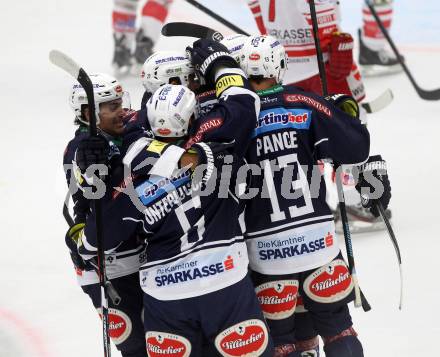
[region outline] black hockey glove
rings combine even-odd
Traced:
[[[359,106],[356,100],[350,96],[343,94],[333,94],[335,95],[326,96],[325,99],[326,100],[341,110],[354,118],[359,119],[359,115],[360,111]]]
[[[370,156],[367,162],[359,167],[359,179],[356,188],[361,195],[361,200],[363,207],[370,208],[370,212],[376,217],[379,217],[379,212],[374,202],[380,202],[385,210],[387,208],[391,197],[391,188],[387,173],[386,163],[379,154],[374,156]]]
[[[82,258],[79,254],[77,248],[77,243],[83,229],[85,225],[84,223],[78,223],[71,227],[70,227],[65,236],[65,242],[69,249],[71,258],[75,268],[82,270],[86,269],[86,264]]]
[[[99,136],[90,136],[85,138],[79,143],[78,148],[76,154],[76,162],[82,173],[84,173],[90,165],[97,164],[103,164],[107,165],[109,156],[110,149],[108,141],[102,136],[98,135]]]
[[[239,66],[226,47],[217,41],[206,39],[199,39],[193,43],[192,47],[188,46],[186,49],[188,55],[195,69],[197,76],[204,78],[207,85],[213,85],[215,78],[214,78],[216,69],[220,66],[231,68],[239,68]]]

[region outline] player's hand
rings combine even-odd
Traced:
[[[181,157],[179,163],[179,167],[188,167],[193,171],[198,164],[199,162],[199,157],[197,152],[196,151],[192,151],[188,152],[187,150]]]
[[[387,173],[386,163],[379,154],[374,156],[370,156],[367,162],[359,167],[360,170],[358,183],[356,184],[356,188],[361,195],[361,201],[363,206],[370,209],[371,213],[376,217],[379,217],[379,212],[374,202],[380,202],[385,210],[387,208],[391,197],[391,188]]]
[[[97,164],[108,164],[109,152],[110,150],[108,141],[102,136],[98,135],[99,136],[91,136],[87,137],[80,142],[76,154],[76,162],[81,171],[85,172],[90,165]]]
[[[239,67],[237,63],[231,55],[226,47],[217,41],[206,39],[199,39],[193,43],[192,47],[189,46],[186,48],[187,54],[193,65],[198,76],[203,78],[207,84],[213,84],[216,70],[219,66],[223,66],[231,68],[237,68]]]
[[[348,114],[354,118],[360,119],[359,118],[360,110],[357,102],[353,97],[343,94],[333,94],[335,95],[326,96],[325,99],[326,100],[347,114]]]
[[[77,243],[80,238],[85,225],[84,223],[79,223],[71,227],[70,227],[65,236],[65,242],[69,249],[71,258],[75,268],[82,270],[86,269],[86,264],[82,258],[79,254],[77,248]]]
[[[350,73],[352,68],[353,62],[353,53],[354,41],[351,35],[347,33],[335,32],[331,34],[331,38],[329,48],[329,52],[328,71],[330,76],[334,79],[338,80],[345,79]]]

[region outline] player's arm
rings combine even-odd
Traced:
[[[361,196],[361,203],[365,208],[369,208],[371,213],[377,218],[379,215],[379,211],[376,204],[380,202],[380,203],[385,210],[387,208],[391,198],[391,185],[388,177],[387,166],[385,160],[384,161],[380,155],[375,155],[369,157],[367,162],[359,167],[359,176],[356,188]]]
[[[138,211],[135,205],[131,202],[132,196],[127,193],[121,193],[115,199],[111,195],[101,200],[101,232],[103,248],[107,255],[117,249],[123,242],[133,238],[136,232],[138,232],[141,224],[141,219],[142,211]],[[80,232],[77,240],[78,252],[86,260],[93,258],[97,255],[97,238],[96,213],[92,208],[92,212],[88,217],[84,229]]]
[[[356,188],[361,193],[361,201],[364,207],[369,208],[372,214],[377,217],[379,213],[377,207],[379,201],[385,210],[391,200],[391,187],[385,162],[380,155],[369,156],[369,133],[365,126],[360,122],[357,102],[351,97],[343,95],[336,95],[326,98],[327,107],[319,106],[320,114],[316,115],[312,123],[312,129],[315,135],[315,153],[318,159],[330,159],[337,164],[356,165],[355,169],[357,181]]]
[[[219,117],[223,119],[222,125],[214,131],[209,132],[205,136],[205,141],[230,142],[235,141],[235,153],[240,156],[244,155],[250,142],[251,138],[260,110],[260,98],[255,92],[251,90],[248,82],[241,70],[231,74],[231,70],[225,68],[217,73],[216,82],[216,93],[219,101],[218,105],[214,107],[205,120],[210,120],[209,118]]]
[[[90,212],[89,202],[83,195],[81,184],[81,175],[78,175],[79,171],[78,167],[75,161],[75,154],[79,138],[77,137],[70,142],[66,148],[63,158],[63,162],[65,174],[68,186],[72,193],[74,220],[75,223],[81,223],[85,222],[87,214]]]
[[[74,156],[76,145],[75,139],[70,142],[66,148],[63,158],[63,162],[67,183],[70,191],[77,190],[72,195],[72,200],[74,205],[73,210],[74,215],[73,219],[75,224],[69,228],[65,235],[65,242],[68,248],[73,263],[76,269],[84,270],[86,268],[86,264],[82,258],[78,253],[76,243],[73,238],[75,237],[77,232],[83,229],[87,216],[90,212],[90,208],[88,200],[83,195],[79,185],[76,181],[74,173],[76,166],[74,162]]]
[[[93,258],[97,253],[97,238],[96,215],[95,207],[93,199],[99,199],[101,206],[101,232],[104,251],[108,253],[114,250],[123,242],[131,238],[137,229],[137,223],[133,221],[124,222],[123,217],[135,217],[138,213],[132,207],[130,203],[130,198],[126,197],[123,193],[118,191],[118,189],[123,189],[131,176],[127,178],[120,162],[116,167],[114,162],[110,175],[100,181],[104,184],[103,198],[99,195],[90,198],[89,202],[91,209],[85,222],[85,226],[71,234],[71,238],[77,244],[78,252],[85,260]],[[82,173],[94,165],[99,164],[106,166],[109,165],[109,145],[105,138],[98,136],[87,136],[80,142],[76,151],[76,159],[79,167]],[[97,172],[93,172],[96,178],[98,176]]]
[[[387,171],[386,163],[380,155],[369,156],[369,135],[365,126],[359,121],[358,116],[359,111],[357,103],[353,98],[343,95],[336,95],[326,99],[333,105],[326,108],[332,111],[333,115],[327,118],[323,117],[318,119],[318,123],[314,122],[315,126],[315,134],[321,139],[315,144],[319,159],[331,158],[334,163],[340,164],[357,165],[356,171],[359,175],[356,174],[357,180],[356,189],[361,193],[361,201],[364,207],[369,208],[372,214],[377,217],[379,214],[377,207],[379,201],[386,210],[391,198],[391,187]]]
[[[187,48],[193,64],[198,70],[198,75],[204,79],[207,85],[215,88],[218,103],[208,114],[197,120],[195,128],[185,147],[189,148],[196,143],[201,142],[234,143],[235,153],[239,156],[243,156],[250,142],[255,123],[259,113],[260,99],[251,89],[247,79],[235,60],[229,53],[225,46],[217,42],[204,39],[195,42],[192,47]]]
[[[314,108],[311,128],[314,138],[313,149],[317,160],[329,159],[338,164],[358,165],[363,163],[368,159],[370,146],[370,138],[369,133],[365,125],[363,125],[359,119],[359,108],[357,102],[351,97],[344,95],[334,95],[323,99],[317,96],[311,97]]]
[[[350,74],[352,70],[353,64],[353,55],[354,41],[352,37],[349,33],[343,33],[338,31],[334,31],[330,36],[328,55],[327,72],[331,78],[335,81],[346,81],[346,79]]]

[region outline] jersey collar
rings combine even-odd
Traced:
[[[284,89],[282,85],[278,84],[268,89],[256,91],[256,93],[260,96],[265,96],[278,93],[283,91]]]

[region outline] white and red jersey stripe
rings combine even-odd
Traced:
[[[149,0],[144,3],[137,0],[114,0],[114,6],[112,16],[112,22],[114,33],[135,34],[136,28],[138,5],[142,4],[140,26],[144,30],[144,35],[156,42],[159,37],[161,29],[168,15],[168,10],[174,0]],[[134,41],[134,36],[132,38]]]
[[[261,11],[261,7],[259,1],[260,0],[248,0],[248,5],[253,15],[256,22],[258,28],[261,34],[267,34],[267,31],[265,27]]]
[[[284,83],[293,83],[313,76],[318,73],[318,68],[312,28],[312,24],[309,5],[307,0],[248,0],[248,5],[252,12],[258,27],[261,33],[266,33],[275,37],[285,46],[289,60],[289,67],[284,79]],[[329,40],[329,35],[333,32],[339,29],[340,15],[337,0],[319,0],[315,1],[321,45],[326,59]]]
[[[362,11],[363,15],[363,22],[362,35],[363,41],[366,46],[376,51],[380,50],[385,47],[387,43],[381,30],[369,9],[365,4]],[[390,30],[393,14],[393,5],[391,0],[387,3],[383,3],[379,5],[374,5],[374,9],[376,10],[378,16],[387,30]]]
[[[135,31],[136,18],[137,6],[137,1],[127,0],[114,0],[114,5],[112,15],[112,25],[114,32],[119,33],[134,33]]]
[[[172,4],[173,0],[148,0],[145,4],[142,10],[141,27],[146,35],[156,42],[159,38],[161,29],[168,15],[168,11],[171,4]]]

